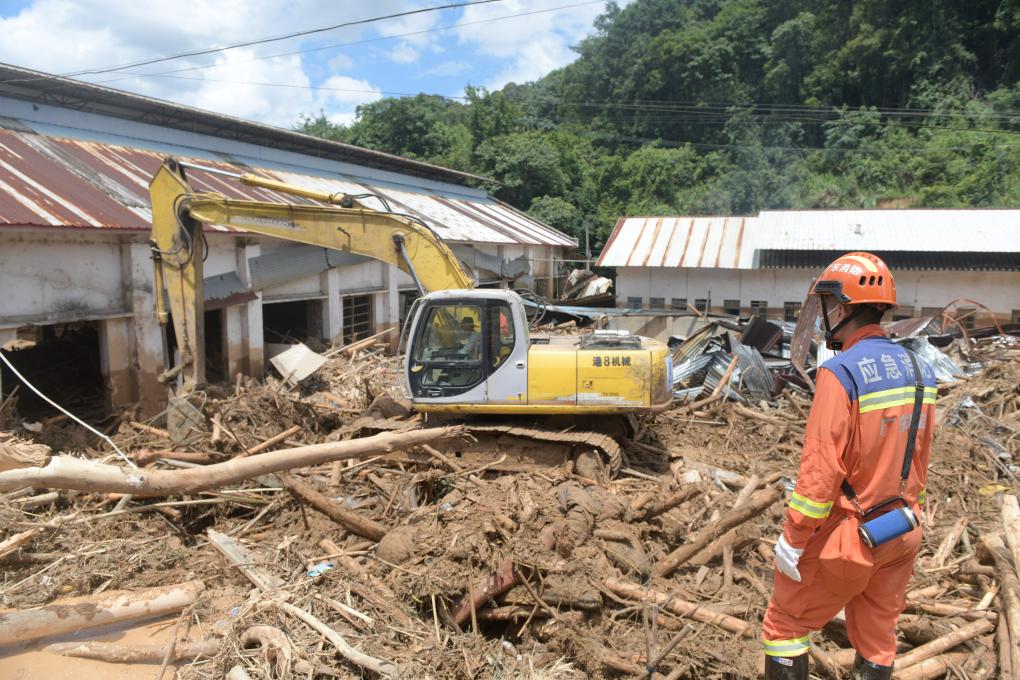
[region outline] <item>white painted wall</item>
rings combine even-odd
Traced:
[[[709,297],[713,308],[721,308],[725,299],[739,299],[743,308],[749,308],[751,300],[767,300],[770,308],[782,309],[785,302],[801,302],[816,273],[812,270],[798,269],[778,270],[755,270],[621,267],[617,269],[616,291],[619,306],[626,306],[629,297],[641,297],[645,305],[651,297],[663,297],[668,307],[672,298],[686,298],[692,305],[695,299]],[[898,300],[905,314],[913,307],[919,313],[923,307],[941,307],[957,298],[970,298],[987,306],[1000,317],[1009,319],[1013,310],[1020,309],[1020,272],[984,272],[895,270]]]
[[[0,237],[0,327],[18,326],[21,320],[42,319],[51,322],[71,321],[88,317],[130,312],[130,302],[124,291],[120,240],[115,236],[95,236],[89,238],[79,234],[43,230],[21,232],[4,230]]]

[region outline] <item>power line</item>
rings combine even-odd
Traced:
[[[839,123],[887,128],[892,127],[992,134],[1020,135],[1020,130],[1007,130],[983,128],[952,127],[943,125],[927,125],[918,123],[900,122],[895,123],[876,121],[847,121],[838,117],[820,118],[792,115],[750,114],[757,123],[772,124],[792,123],[799,124],[810,124]],[[373,89],[348,88],[254,81],[249,81],[163,74],[129,74],[138,77],[155,77],[213,83],[348,93],[359,93],[400,97],[410,97],[423,94],[448,100],[463,101],[469,98],[462,96],[377,90]],[[639,117],[636,105],[630,105],[632,112],[630,119],[614,119],[610,121],[619,124],[654,123],[663,124],[678,123],[726,125],[732,118],[734,113],[719,111],[703,111],[696,108],[678,109],[671,113],[685,114],[687,117]],[[569,104],[585,104],[583,102],[559,101]],[[659,108],[651,111],[660,112]]]
[[[503,1],[504,0],[468,0],[466,1],[412,10],[360,20],[351,21],[282,35],[250,40],[222,46],[190,51],[113,66],[79,71],[62,75],[62,77],[75,77],[83,75],[95,75],[184,58],[221,52],[237,48],[274,42],[360,25],[424,13]]]
[[[588,0],[584,1],[537,10],[505,15],[467,22],[460,22],[401,34],[397,34],[368,39],[339,43],[265,55],[248,59],[186,67],[157,73],[141,74],[135,75],[154,76],[160,76],[178,73],[224,67],[287,56],[312,53],[314,52],[404,38],[465,27],[522,17],[546,13],[583,6],[597,4],[604,4],[605,0]],[[119,78],[99,82],[102,84],[124,80],[124,78]]]

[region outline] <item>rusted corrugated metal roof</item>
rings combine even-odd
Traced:
[[[757,218],[751,217],[636,217],[620,219],[596,266],[694,267],[739,268],[746,265],[741,262],[742,248],[748,232]]]
[[[0,226],[35,226],[65,228],[98,228],[148,231],[151,219],[148,182],[158,168],[165,153],[129,146],[46,135],[18,129],[0,129]],[[384,187],[347,176],[325,176],[216,162],[207,158],[187,159],[199,164],[235,172],[252,172],[262,176],[325,191],[358,194],[371,193],[383,196],[395,211],[409,213],[423,220],[446,240],[455,242],[562,246],[573,247],[577,241],[490,198],[466,198],[462,195]],[[309,204],[313,201],[264,189],[245,186],[223,177],[189,168],[188,177],[195,190],[214,191],[231,198]]]

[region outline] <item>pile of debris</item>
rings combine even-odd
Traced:
[[[787,389],[806,397],[813,393],[816,370],[835,353],[826,348],[816,323],[817,314],[815,298],[810,298],[796,323],[770,321],[754,316],[747,320],[702,316],[693,317],[687,337],[672,337],[674,395],[682,403],[714,396],[749,404],[774,399]],[[978,371],[988,359],[1004,356],[1014,348],[1020,348],[1020,326],[1004,328],[1001,324],[972,332],[954,319],[923,317],[888,323],[886,329],[892,339],[910,348],[932,366],[940,383],[947,383]]]
[[[623,442],[621,471],[615,479],[589,477],[575,462],[505,471],[443,453],[443,443],[470,436],[460,426],[425,428],[396,392],[398,363],[378,342],[324,352],[320,367],[299,382],[285,361],[279,377],[209,389],[155,421],[121,420],[113,439],[138,469],[96,449],[49,451],[37,443],[68,423],[53,422],[34,438],[27,431],[0,439],[0,514],[6,531],[0,544],[2,613],[0,676],[61,655],[65,676],[102,662],[158,664],[167,677],[233,679],[384,677],[421,678],[753,678],[760,674],[760,622],[771,588],[774,543],[797,462],[809,401],[806,387],[776,390],[777,372],[768,350],[734,341],[735,330],[718,326],[680,346],[677,364],[710,355],[700,392],[678,408],[645,420],[634,437]],[[961,375],[939,388],[939,422],[924,518],[926,537],[900,626],[902,647],[897,678],[1001,677],[1020,667],[1020,510],[1014,497],[1020,441],[1020,350],[1003,336],[948,345]],[[843,621],[837,618],[814,640],[815,673],[841,678],[852,659]],[[168,623],[146,644],[111,643],[106,626],[156,615]],[[72,641],[53,637],[81,630]]]

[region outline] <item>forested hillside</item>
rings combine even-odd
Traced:
[[[490,92],[469,87],[464,102],[426,95],[378,101],[358,108],[358,120],[349,127],[332,126],[320,115],[302,120],[299,130],[469,171],[499,181],[488,188],[497,196],[570,233],[580,234],[587,222],[596,243],[606,238],[618,216],[630,214],[745,214],[772,208],[1017,206],[1020,202],[1020,0],[637,0],[625,8],[610,7],[579,46],[576,62],[537,81]]]

